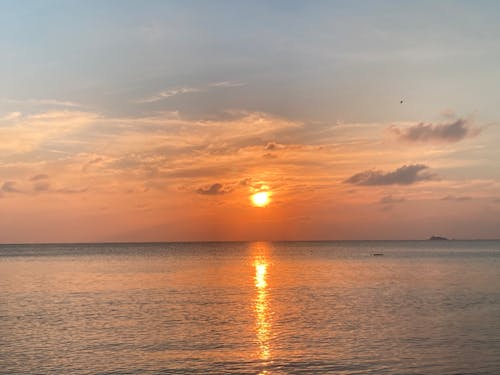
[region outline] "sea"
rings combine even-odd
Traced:
[[[500,241],[426,241],[259,242],[51,244],[0,245],[0,374],[107,374],[485,374],[500,374]]]

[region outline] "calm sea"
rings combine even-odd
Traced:
[[[381,374],[500,374],[500,241],[393,241],[384,242],[187,243],[165,244],[23,245],[0,245],[0,374]]]

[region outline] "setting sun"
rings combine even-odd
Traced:
[[[251,199],[254,205],[258,207],[263,207],[268,205],[270,200],[269,197],[269,192],[264,192],[259,192],[251,196]]]

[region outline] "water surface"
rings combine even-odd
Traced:
[[[500,371],[500,241],[394,241],[387,242],[186,243],[176,244],[14,245],[0,245],[0,374],[226,374],[492,374]]]

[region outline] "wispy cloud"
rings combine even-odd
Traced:
[[[457,142],[466,138],[478,135],[482,129],[473,127],[469,120],[460,118],[451,122],[439,124],[429,124],[421,123],[404,128],[393,126],[389,127],[390,131],[397,136],[400,140],[413,143],[423,143],[427,142],[444,143],[452,143]]]
[[[213,87],[228,88],[245,86],[245,83],[236,81],[221,81],[219,82],[215,82],[210,84],[209,86]]]
[[[48,179],[50,177],[46,174],[39,174],[32,176],[30,179],[30,181],[36,181]]]
[[[11,193],[19,193],[20,191],[20,190],[16,188],[16,182],[14,181],[5,181],[2,185],[0,189],[2,192]]]
[[[245,84],[241,82],[235,81],[219,81],[204,86],[198,87],[192,87],[188,86],[176,87],[168,89],[163,90],[157,93],[150,96],[133,100],[132,102],[137,103],[152,103],[156,102],[176,96],[192,93],[206,92],[211,89],[224,88],[231,88],[244,86]]]
[[[147,97],[134,100],[133,102],[138,103],[151,103],[175,96],[185,94],[198,92],[205,91],[199,88],[189,87],[180,87],[178,88],[174,88],[158,92],[157,94]]]
[[[23,113],[15,111],[17,112],[12,112],[8,113],[0,118],[0,120],[5,121],[12,121],[18,119],[23,115],[21,114]]]
[[[0,193],[16,194],[35,195],[42,193],[59,194],[75,194],[87,192],[88,187],[74,187],[65,183],[53,185],[49,179],[49,176],[44,174],[38,174],[26,180],[12,180],[4,181],[0,186]]]
[[[412,165],[405,165],[391,172],[385,172],[378,170],[368,170],[354,175],[348,178],[345,182],[350,184],[367,186],[388,185],[408,185],[423,181],[431,180],[436,178],[436,175],[427,171],[429,167],[422,164],[416,164]]]
[[[63,194],[77,194],[84,193],[88,191],[88,189],[87,187],[77,188],[63,187],[65,188],[60,188],[56,190],[55,191],[55,192]]]
[[[394,197],[391,195],[385,195],[387,196],[383,196],[379,201],[380,204],[390,204],[401,203],[405,201],[406,199],[403,197]]]
[[[61,142],[64,138],[64,141],[70,143],[69,135],[74,134],[79,130],[94,123],[99,118],[99,114],[77,111],[60,110],[56,111],[50,111],[27,115],[15,120],[16,126],[8,126],[0,127],[0,137],[2,141],[0,144],[0,155],[7,157],[13,157],[14,154],[21,154],[30,152],[43,146],[45,150],[52,149],[58,151],[48,145],[55,142]]]
[[[448,195],[440,199],[442,200],[451,201],[456,201],[460,202],[463,201],[467,201],[472,200],[472,197],[468,196],[460,196]]]
[[[20,99],[4,98],[0,98],[0,102],[11,104],[24,105],[44,105],[48,106],[67,107],[77,108],[82,106],[81,104],[71,101],[52,99]]]

